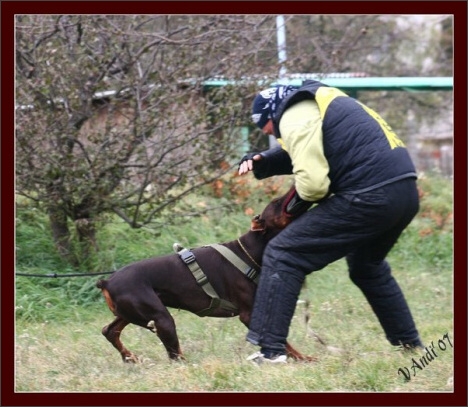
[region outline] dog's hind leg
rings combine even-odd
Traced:
[[[120,353],[124,362],[129,363],[138,363],[138,359],[137,356],[127,349],[121,342],[120,337],[122,331],[129,323],[129,322],[120,317],[116,317],[112,323],[106,326],[102,329],[102,333],[106,338]]]
[[[141,289],[138,295],[126,296],[116,300],[117,306],[117,312],[124,320],[136,325],[149,329],[156,334],[163,344],[168,354],[169,358],[175,360],[184,359],[180,347],[174,320],[166,307],[158,295],[151,289]]]

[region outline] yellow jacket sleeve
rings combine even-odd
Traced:
[[[285,150],[289,153],[292,163],[296,189],[300,197],[305,200],[313,202],[320,200],[328,194],[330,182],[328,176],[329,170],[329,166],[324,154],[322,127],[322,122],[318,106],[314,100],[305,100],[293,105],[285,111],[280,120],[279,127],[282,138],[279,142]]]

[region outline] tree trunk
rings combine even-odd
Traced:
[[[80,244],[80,256],[83,262],[90,257],[94,253],[98,252],[98,247],[96,237],[96,232],[95,221],[91,218],[81,218],[75,220],[75,226]]]
[[[54,242],[59,254],[63,259],[75,267],[78,266],[79,262],[73,251],[73,246],[71,243],[71,238],[67,222],[67,217],[63,210],[59,207],[50,206],[48,209],[49,219]]]

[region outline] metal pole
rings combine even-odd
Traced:
[[[285,26],[284,19],[283,15],[278,15],[276,18],[277,34],[277,38],[278,58],[280,66],[279,77],[282,78],[286,73],[286,68],[284,67],[284,63],[287,59],[286,50],[286,41]]]
[[[278,61],[280,66],[279,75],[279,79],[283,78],[286,73],[286,69],[284,63],[287,58],[286,54],[285,27],[284,19],[283,15],[279,15],[276,17],[277,37]],[[279,146],[279,144],[276,139],[274,135],[269,135],[269,147],[272,148]]]

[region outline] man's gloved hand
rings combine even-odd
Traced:
[[[254,176],[258,177],[259,171],[261,172],[265,166],[265,162],[263,158],[263,153],[248,153],[244,155],[239,163],[238,170],[238,175],[243,175],[251,171],[254,173]]]
[[[248,153],[244,155],[239,163],[238,174],[243,175],[251,171],[252,171],[256,179],[263,179],[275,175],[292,174],[292,162],[287,152],[280,147],[275,147],[261,152],[253,153]]]
[[[238,170],[240,169],[242,164],[250,160],[252,160],[253,161],[255,156],[261,154],[259,153],[248,153],[243,156],[238,165]]]
[[[285,216],[292,218],[297,218],[308,210],[313,204],[313,202],[303,200],[298,194],[294,187],[291,192],[284,202],[282,210]]]

